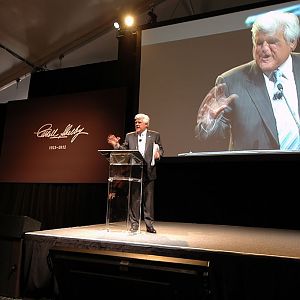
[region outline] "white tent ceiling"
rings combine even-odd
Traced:
[[[211,0],[62,0],[0,0],[0,91],[10,84],[41,68],[52,69],[92,63],[108,60],[117,59],[117,43],[116,34],[112,26],[113,22],[118,19],[126,12],[131,12],[138,16],[138,25],[146,24],[149,19],[147,13],[153,8],[158,17],[157,21],[161,21],[194,14],[198,14],[207,11],[241,5],[238,0],[225,1]],[[257,0],[248,2],[260,2]]]

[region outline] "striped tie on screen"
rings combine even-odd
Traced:
[[[282,97],[282,91],[279,90],[278,86],[282,84],[281,82],[282,72],[278,69],[276,69],[273,73],[274,88],[273,100],[281,99]]]

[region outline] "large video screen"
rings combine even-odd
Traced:
[[[214,87],[217,76],[236,66],[247,63],[253,59],[252,52],[252,39],[251,26],[255,16],[273,10],[283,9],[294,13],[299,10],[300,1],[292,1],[266,6],[241,8],[237,11],[210,16],[200,16],[195,20],[183,21],[172,24],[141,29],[141,52],[139,102],[139,111],[150,115],[150,128],[160,132],[165,152],[165,156],[172,157],[180,155],[216,152],[225,153],[230,150],[229,146],[230,140],[226,139],[219,139],[213,144],[195,138],[195,129],[199,107],[206,95]],[[259,147],[251,147],[242,150],[258,150],[264,152],[264,146]],[[246,119],[252,115],[243,114]],[[294,52],[299,52],[299,44]],[[240,96],[239,101],[243,101]]]

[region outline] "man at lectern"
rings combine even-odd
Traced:
[[[109,135],[107,140],[109,144],[113,146],[114,149],[127,150],[139,150],[146,163],[143,181],[142,208],[147,231],[148,233],[156,233],[154,226],[154,181],[156,178],[156,161],[162,157],[164,152],[159,132],[148,129],[150,120],[149,116],[145,114],[140,113],[135,116],[135,131],[126,134],[125,140],[123,144],[119,144],[120,138],[112,134]],[[139,229],[138,216],[139,214],[137,205],[131,205],[129,213],[129,217],[131,225],[130,232],[135,232]]]

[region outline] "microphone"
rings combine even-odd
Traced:
[[[279,96],[278,94],[279,98],[280,100],[283,96],[285,99],[283,92],[283,87],[281,83],[278,83],[277,87],[279,91]]]
[[[274,94],[273,98],[274,100],[281,99],[283,96],[285,99],[283,92],[283,87],[281,83],[278,83],[277,85],[278,91]]]

